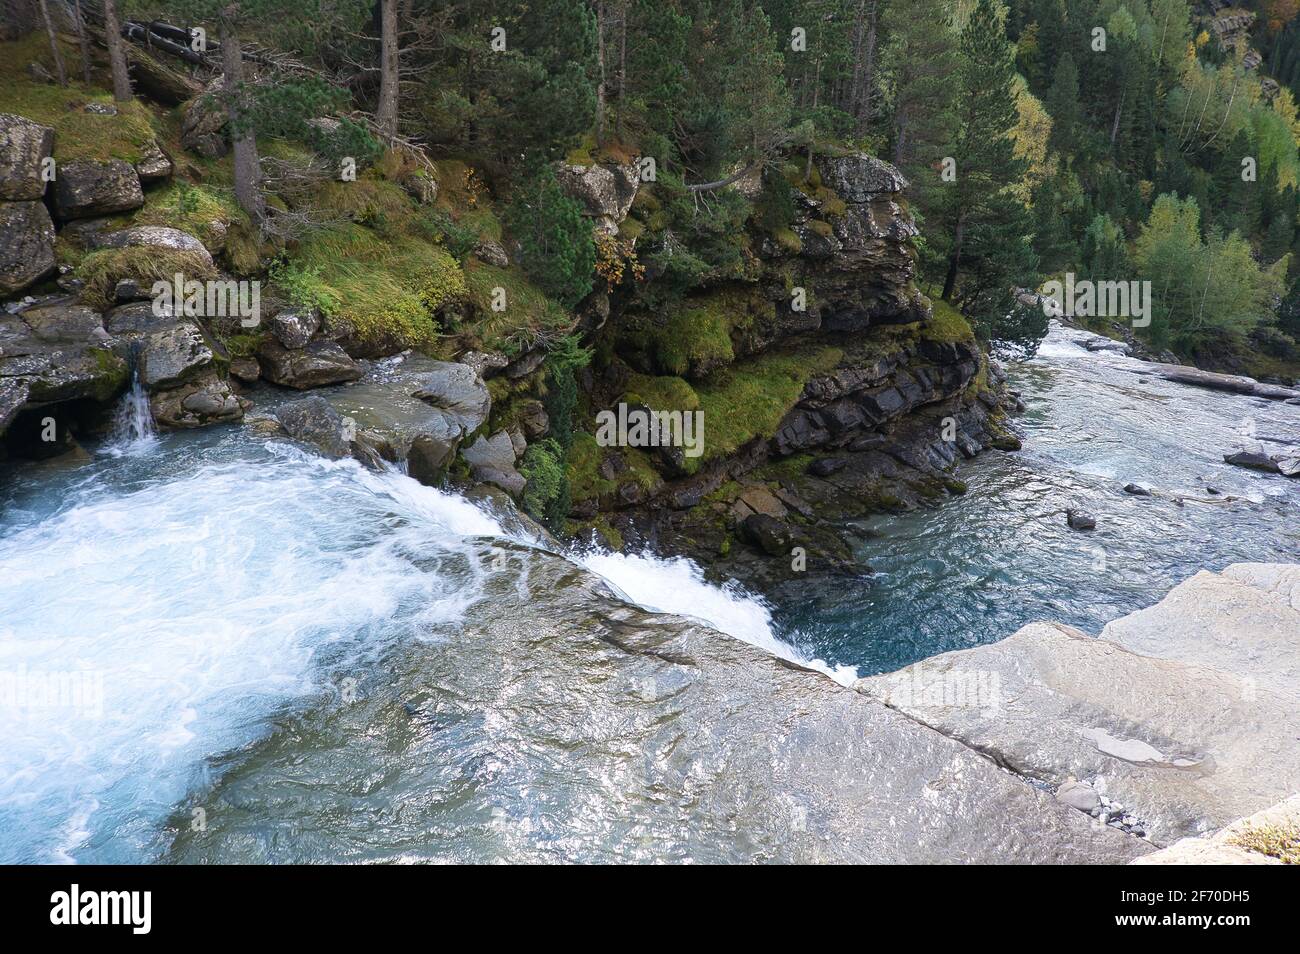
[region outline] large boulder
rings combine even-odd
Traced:
[[[0,203],[0,297],[14,295],[54,272],[56,264],[54,251],[55,229],[45,205],[39,201],[15,201]]]
[[[12,201],[40,199],[44,194],[47,183],[42,176],[44,160],[52,154],[55,130],[14,114],[0,113],[0,199]]]
[[[336,344],[328,341],[316,341],[301,349],[287,349],[276,340],[264,341],[257,353],[263,377],[275,384],[300,390],[359,380],[364,370]]]
[[[156,422],[164,427],[179,428],[199,427],[214,423],[235,421],[241,419],[245,411],[252,406],[250,402],[234,394],[228,381],[220,377],[214,368],[208,368],[174,387],[158,391],[150,396],[151,411]]]
[[[525,478],[515,470],[516,455],[514,444],[506,431],[498,431],[489,438],[480,437],[469,447],[461,451],[462,456],[470,468],[471,474],[475,480],[496,486],[516,497],[523,492],[526,483]]]
[[[819,157],[817,162],[823,184],[835,192],[847,203],[867,203],[878,196],[900,194],[906,190],[908,183],[898,169],[889,163],[865,153],[854,153],[849,155]]]
[[[491,397],[486,385],[470,366],[458,363],[439,362],[423,377],[420,388],[413,395],[443,411],[461,430],[462,434],[468,434],[478,429],[487,419],[491,410]]]
[[[184,110],[182,121],[181,144],[184,148],[210,159],[219,159],[228,152],[229,147],[225,134],[228,116],[217,95],[220,78],[204,93],[191,100]]]
[[[78,219],[134,210],[143,205],[144,199],[140,179],[132,165],[122,160],[104,161],[76,160],[60,163],[57,169],[54,194],[56,212],[61,220]]]
[[[144,246],[194,254],[209,268],[213,266],[212,256],[201,241],[188,233],[172,227],[147,225],[131,227],[113,232],[96,234],[88,238],[89,245],[96,248],[120,248]]]
[[[288,434],[298,440],[313,444],[328,456],[338,458],[350,456],[352,443],[356,436],[355,424],[348,418],[344,418],[324,397],[313,395],[285,405],[276,410],[275,415]]]
[[[139,369],[141,384],[150,392],[174,387],[213,365],[214,354],[197,325],[189,321],[181,321],[166,329],[150,333],[144,340],[140,353]]]
[[[555,172],[563,190],[583,204],[585,213],[595,220],[598,229],[617,234],[619,224],[625,219],[637,194],[639,183],[636,167],[631,165],[582,165],[561,163]]]
[[[1300,789],[1300,706],[1300,566],[1238,563],[1220,574],[1203,572],[1176,587],[1157,605],[1110,623],[1097,638],[1060,624],[1032,623],[1001,642],[937,656],[892,674],[859,680],[857,689],[983,754],[1012,773],[1061,789],[1073,781],[1089,784],[1099,796],[1101,822],[1144,834],[1158,845],[1206,833],[1277,802]]]
[[[270,321],[270,331],[286,349],[296,349],[305,347],[320,328],[321,324],[319,312],[309,308],[289,308],[279,312]]]

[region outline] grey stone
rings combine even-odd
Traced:
[[[1071,508],[1066,511],[1067,524],[1070,528],[1076,530],[1090,530],[1095,529],[1097,524],[1095,516],[1086,511]]]
[[[1068,781],[1057,789],[1056,796],[1057,800],[1068,806],[1084,812],[1092,813],[1101,808],[1101,798],[1091,786],[1077,781]]]
[[[142,151],[142,157],[135,165],[136,172],[142,183],[154,182],[171,176],[173,169],[173,163],[156,141],[151,141]]]
[[[72,160],[58,164],[54,191],[56,212],[61,220],[85,218],[133,210],[143,205],[144,199],[139,177],[131,164],[117,159],[100,162],[91,160]]]
[[[301,390],[358,380],[362,375],[362,368],[335,343],[327,341],[315,341],[300,349],[286,350],[278,341],[266,340],[259,348],[257,354],[263,377],[276,384]]]
[[[818,156],[817,163],[823,183],[841,197],[846,203],[865,203],[880,195],[891,195],[905,192],[909,183],[893,165],[865,153],[856,153],[844,156]]]
[[[42,175],[45,161],[52,154],[54,139],[54,128],[41,125],[15,114],[0,113],[0,199],[11,201],[40,199],[46,191],[46,182]]]
[[[1123,490],[1130,495],[1141,496],[1150,496],[1151,492],[1147,489],[1139,485],[1133,483],[1129,483],[1124,486]]]
[[[416,397],[445,412],[461,429],[463,434],[468,434],[478,429],[487,419],[491,410],[491,397],[486,385],[470,366],[457,363],[439,362],[423,377],[420,388],[414,393]]]
[[[282,406],[276,410],[275,415],[288,434],[295,439],[313,444],[326,455],[335,458],[348,457],[351,452],[351,444],[355,436],[355,427],[349,424],[326,399],[318,395],[314,395]]]
[[[627,215],[638,190],[639,182],[636,166],[606,165],[596,164],[587,166],[561,163],[556,170],[557,179],[564,190],[583,204],[585,213],[595,220],[598,228],[616,234],[619,225]]]
[[[0,296],[12,295],[21,291],[54,273],[56,264],[54,252],[55,230],[45,205],[39,201],[0,202]]]
[[[140,380],[145,389],[151,392],[171,388],[211,367],[215,356],[197,325],[188,321],[179,321],[169,328],[148,334],[144,340],[140,355]]]
[[[286,349],[297,349],[306,346],[320,328],[321,322],[319,313],[315,309],[291,308],[280,311],[270,320],[270,330]]]
[[[485,263],[500,268],[507,268],[510,264],[509,256],[500,244],[491,240],[485,239],[478,242],[474,248],[474,255]]]
[[[1202,573],[1177,586],[1160,604],[1110,623],[1098,639],[1061,624],[1033,623],[997,643],[937,656],[895,673],[859,680],[858,689],[985,755],[1011,772],[1058,786],[1085,777],[1114,810],[1133,816],[1157,845],[1205,833],[1285,798],[1300,788],[1300,705],[1300,566],[1237,563],[1220,574]]]
[[[170,250],[195,254],[210,268],[213,264],[213,259],[207,249],[199,239],[181,230],[164,226],[136,226],[95,236],[88,241],[96,248],[120,248],[141,246],[156,247]]]
[[[157,391],[150,396],[150,407],[155,420],[160,426],[171,428],[194,428],[216,423],[238,421],[252,404],[231,392],[229,382],[221,378],[214,369],[208,368],[174,387]]]
[[[524,489],[526,481],[515,469],[515,449],[510,437],[505,431],[498,431],[489,438],[479,437],[472,445],[461,450],[461,455],[470,467],[471,475],[478,481],[495,485],[513,496],[518,496]]]
[[[219,98],[221,81],[220,76],[211,83],[203,94],[191,100],[185,108],[182,121],[181,143],[184,148],[210,159],[220,158],[228,152],[229,146],[225,134],[228,118],[227,113]]]
[[[442,421],[442,427],[431,426],[429,431],[416,436],[407,452],[407,474],[421,483],[433,486],[440,483],[459,446],[461,436],[459,428],[444,419],[437,419]]]
[[[1267,472],[1280,472],[1280,468],[1277,462],[1268,455],[1261,452],[1242,451],[1231,454],[1224,455],[1224,461],[1235,466]]]
[[[239,381],[246,384],[252,384],[257,382],[261,376],[260,366],[255,358],[247,357],[238,357],[232,359],[230,363],[230,375]]]

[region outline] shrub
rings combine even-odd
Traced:
[[[516,191],[507,210],[506,223],[520,244],[523,266],[529,277],[551,297],[567,308],[572,308],[591,290],[596,257],[591,227],[579,204],[563,192],[551,167],[545,167]]]

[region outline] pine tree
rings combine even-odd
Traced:
[[[1005,203],[996,201],[1000,193],[1024,174],[1024,163],[1014,155],[1010,132],[1019,121],[1014,98],[1015,69],[1011,48],[1005,37],[1001,17],[993,0],[979,0],[961,36],[961,64],[959,74],[959,117],[961,124],[957,152],[957,178],[946,194],[944,224],[952,234],[942,298],[954,301],[961,270],[967,230],[987,220],[998,209],[1006,210]]]

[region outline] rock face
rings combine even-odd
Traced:
[[[74,160],[59,164],[54,189],[56,212],[61,220],[85,218],[133,210],[143,205],[144,199],[139,176],[130,164],[119,159],[102,162],[87,160]]]
[[[496,486],[517,497],[525,488],[525,479],[515,469],[516,454],[514,445],[509,435],[504,431],[498,431],[489,438],[479,437],[476,442],[461,452],[475,480]]]
[[[457,363],[439,362],[425,375],[420,389],[415,392],[415,396],[439,409],[466,435],[475,431],[486,421],[491,410],[491,397],[485,384],[470,366]]]
[[[522,756],[501,773],[488,772],[468,796],[473,818],[480,804],[509,804],[508,837],[484,840],[493,859],[516,861],[665,861],[1121,863],[1150,852],[1148,842],[1103,826],[971,749],[828,679],[688,620],[647,613],[623,603],[592,575],[547,553],[510,553],[527,561],[527,570],[493,582],[450,654],[438,641],[411,640],[394,663],[384,692],[362,693],[343,718],[307,716],[301,733],[319,741],[309,746],[285,746],[268,739],[216,782],[215,799],[249,808],[212,813],[205,831],[181,830],[167,860],[177,862],[324,860],[344,852],[376,860],[408,856],[413,844],[427,860],[456,858],[462,849],[426,812],[403,812],[403,804],[433,804],[460,767],[444,774],[435,753],[447,743],[438,725],[504,752],[547,752],[547,786],[521,784],[536,769]],[[380,752],[398,752],[421,770],[366,778],[367,798],[388,821],[377,827],[368,813],[337,813],[328,839],[287,838],[338,794],[308,780],[338,776],[338,765],[373,767]],[[282,812],[255,810],[277,785],[304,793]],[[578,836],[558,840],[512,819],[535,817],[544,805],[550,825]],[[423,702],[430,684],[446,688],[457,708],[444,710]],[[491,729],[480,736],[481,713],[491,710]],[[689,812],[691,838],[681,838],[683,810]],[[689,792],[689,807],[663,792]],[[609,831],[635,830],[636,838],[607,837]]]
[[[272,383],[301,390],[358,380],[363,370],[336,343],[325,341],[316,341],[301,349],[287,350],[278,341],[268,340],[260,346],[257,353],[263,376]]]
[[[64,298],[52,298],[12,314],[0,315],[0,435],[22,411],[79,399],[107,402],[124,388],[129,378],[127,363],[110,348],[113,342],[97,312]]]
[[[1157,846],[1210,832],[1291,795],[1300,787],[1300,637],[1300,565],[1236,564],[1219,574],[1204,571],[1177,587],[1157,605],[1110,623],[1097,639],[1060,624],[1033,623],[999,643],[938,656],[892,674],[859,680],[858,690],[986,755],[1015,773],[1061,788],[1071,783],[1085,783],[1098,795],[1097,819],[1148,836]],[[1084,793],[1072,788],[1066,795],[1082,809]]]
[[[0,113],[0,199],[8,201],[37,200],[45,194],[46,182],[42,175],[44,160],[53,154],[54,130],[14,114]]]
[[[1210,837],[1182,839],[1169,847],[1134,860],[1132,864],[1154,865],[1177,864],[1215,865],[1230,864],[1300,864],[1300,794],[1235,822]]]
[[[54,272],[56,266],[54,251],[55,229],[45,205],[39,201],[0,202],[0,296],[14,295]]]
[[[595,220],[597,229],[613,234],[617,233],[619,225],[627,215],[638,190],[639,183],[636,166],[560,164],[555,175],[563,189],[583,204],[587,215]]]

